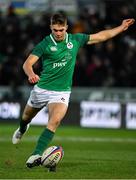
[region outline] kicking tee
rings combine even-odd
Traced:
[[[73,74],[76,60],[76,58],[79,48],[81,47],[88,42],[89,36],[90,35],[84,34],[79,33],[77,34],[66,34],[66,36],[65,40],[59,42],[55,40],[52,34],[49,34],[51,35],[45,37],[41,42],[36,45],[32,52],[32,54],[37,56],[42,59],[42,71],[40,76],[40,80],[38,81],[37,86],[43,89],[51,90],[56,91],[71,91],[72,81]]]

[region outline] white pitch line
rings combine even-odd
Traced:
[[[75,141],[84,142],[132,142],[132,143],[136,142],[136,139],[132,138],[109,138],[95,137],[65,137],[67,138],[60,137],[56,137],[56,140],[72,141],[77,142]]]
[[[55,139],[53,140],[58,141],[65,141],[80,142],[108,142],[106,143],[110,142],[117,143],[117,142],[124,143],[124,142],[131,143],[136,143],[136,138],[111,138],[113,137],[109,138],[103,137],[104,138],[100,137],[74,137],[76,136],[65,137],[57,136],[53,138]],[[32,141],[31,142],[37,141],[35,140],[38,140],[38,136],[28,136],[26,134],[24,138],[22,138],[22,141],[28,142]],[[7,137],[8,138],[4,137],[0,137],[0,142],[11,142],[11,138]]]

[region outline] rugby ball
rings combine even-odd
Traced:
[[[64,155],[64,151],[62,147],[60,146],[52,146],[48,148],[43,152],[41,159],[41,164],[45,167],[49,168],[57,165]]]

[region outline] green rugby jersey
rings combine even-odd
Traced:
[[[66,37],[64,41],[56,42],[51,33],[50,35],[45,37],[40,43],[36,45],[32,52],[32,54],[37,56],[42,59],[42,71],[40,76],[40,80],[38,81],[37,86],[43,89],[58,91],[71,91],[72,82],[72,78],[74,70],[76,59],[76,58],[79,48],[86,44],[89,38],[89,35],[85,34],[77,33],[79,34],[66,34]]]

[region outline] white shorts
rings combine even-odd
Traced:
[[[27,102],[28,105],[35,108],[41,108],[49,104],[50,103],[63,103],[67,105],[68,106],[70,95],[71,92],[70,91],[66,92],[68,91],[52,91],[39,88],[36,84],[30,94],[30,96]]]

